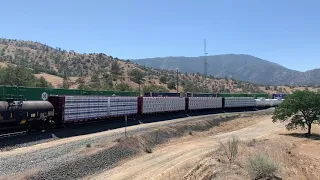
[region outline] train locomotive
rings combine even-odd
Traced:
[[[29,129],[45,129],[49,128],[53,125],[61,126],[61,125],[86,121],[93,121],[101,119],[111,119],[116,117],[131,116],[141,116],[146,114],[150,114],[174,112],[183,112],[203,110],[219,110],[230,109],[253,108],[264,108],[273,107],[278,105],[283,101],[280,99],[256,99],[253,97],[150,97],[131,97],[109,96],[66,95],[52,95],[45,101],[0,101],[0,129],[7,127],[5,126],[22,127],[26,127]]]

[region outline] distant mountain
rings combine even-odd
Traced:
[[[206,56],[208,64],[208,75],[211,75],[222,78],[226,77],[258,84],[269,85],[297,85],[320,84],[320,69],[316,69],[304,72],[288,69],[278,64],[261,59],[253,56],[240,54],[239,55],[233,54],[228,54],[224,55]],[[191,73],[204,73],[204,56],[200,57],[162,57],[142,59],[135,60],[133,61],[139,64],[154,68],[167,69],[179,68],[179,71]]]

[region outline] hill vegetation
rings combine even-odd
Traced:
[[[68,51],[58,48],[53,48],[47,45],[36,42],[7,39],[0,39],[0,75],[0,85],[15,85],[30,86],[74,88],[98,90],[112,90],[150,92],[148,91],[159,92],[177,92],[177,76],[179,81],[178,92],[210,92],[249,93],[264,92],[273,93],[278,92],[289,93],[296,89],[303,89],[308,88],[313,91],[318,91],[318,87],[263,86],[233,79],[228,77],[220,78],[216,78],[211,75],[205,79],[203,75],[199,73],[185,73],[179,72],[178,77],[175,70],[159,69],[147,67],[128,60],[124,60],[101,53],[80,54],[72,50]]]

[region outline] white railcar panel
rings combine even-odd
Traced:
[[[143,114],[150,113],[162,112],[175,111],[185,110],[185,98],[175,97],[143,97],[143,103],[142,112]]]
[[[190,110],[203,109],[209,109],[218,108],[222,108],[222,98],[220,97],[189,97],[189,108]]]
[[[133,114],[137,114],[137,97],[115,97],[93,96],[65,96],[65,100],[64,121],[72,121],[86,119],[94,118],[98,118],[112,116],[119,116]]]
[[[225,107],[228,108],[246,107],[252,107],[256,105],[256,101],[255,101],[254,97],[226,97],[225,100]]]

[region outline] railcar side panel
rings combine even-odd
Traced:
[[[225,108],[241,108],[250,107],[254,107],[256,106],[256,102],[254,98],[255,97],[226,97],[225,100]]]
[[[119,117],[121,116],[137,114],[138,108],[137,97],[118,97],[96,96],[51,96],[50,99],[52,103],[55,103],[55,106],[59,106],[56,111],[57,117],[61,118],[62,122],[65,123],[81,121],[88,121],[96,119],[101,119],[113,117]]]
[[[222,108],[222,98],[220,97],[189,97],[189,110],[206,109],[215,109]]]

